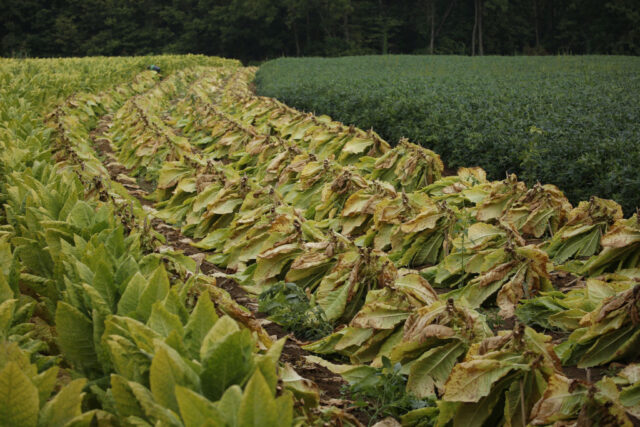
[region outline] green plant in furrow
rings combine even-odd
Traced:
[[[292,331],[299,340],[312,340],[321,338],[333,332],[333,326],[327,321],[324,313],[318,305],[314,306],[310,303],[309,298],[299,286],[294,283],[280,282],[261,293],[259,297],[259,311],[268,315],[270,319],[284,327],[287,331]]]
[[[373,425],[378,419],[385,417],[394,417],[398,418],[408,412],[419,411],[422,416],[437,411],[434,399],[419,399],[405,391],[406,378],[402,375],[400,362],[392,365],[388,358],[382,357],[383,366],[364,376],[353,381],[347,389],[351,398],[355,400],[353,406],[369,416],[369,425]],[[403,424],[426,426],[430,423],[420,423],[410,424],[403,418]]]

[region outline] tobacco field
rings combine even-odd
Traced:
[[[481,167],[460,167],[452,174],[437,153],[404,139],[392,145],[374,132],[294,109],[275,99],[254,94],[255,69],[233,60],[200,56],[160,56],[135,58],[0,60],[0,407],[0,426],[361,426],[583,426],[638,425],[640,405],[640,218],[614,201],[593,196],[572,204],[559,188],[546,182],[528,185],[514,174],[493,181]],[[151,62],[160,66],[162,73],[145,70]]]

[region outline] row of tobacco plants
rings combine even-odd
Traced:
[[[358,424],[346,411],[325,404],[315,387],[279,359],[285,341],[274,341],[247,310],[216,285],[216,279],[229,279],[260,300],[260,309],[291,330],[312,354],[306,360],[344,376],[361,411],[369,411],[370,423],[390,414],[404,425],[581,425],[588,420],[598,425],[629,425],[640,413],[640,313],[640,226],[637,214],[625,219],[616,202],[594,198],[573,207],[556,187],[538,184],[529,188],[514,176],[491,182],[480,168],[461,168],[456,175],[444,177],[440,156],[403,139],[393,148],[374,132],[341,125],[327,117],[300,113],[273,99],[257,97],[249,89],[255,70],[217,59],[164,57],[177,71],[164,78],[148,71],[102,92],[78,93],[48,110],[47,116],[22,123],[12,117],[28,107],[3,110],[0,250],[3,254],[0,278],[0,415],[12,425],[86,425],[93,424],[201,426]],[[191,258],[176,250],[150,226],[153,219],[174,225],[201,253]],[[143,206],[130,192],[137,184],[152,190]],[[221,269],[215,278],[199,272],[203,258]],[[113,67],[113,63],[99,58],[93,71]]]

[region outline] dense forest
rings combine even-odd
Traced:
[[[634,0],[220,0],[0,0],[0,55],[5,56],[46,56],[127,55],[157,53],[198,53],[238,58],[248,62],[283,56],[333,56],[384,53],[423,53],[472,55],[495,54],[640,54],[640,1]]]

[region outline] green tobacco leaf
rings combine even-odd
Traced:
[[[253,351],[254,347],[254,343],[251,334],[247,329],[230,334],[222,340],[215,343],[207,353],[205,358],[202,360],[203,370],[200,377],[204,395],[208,398],[213,401],[220,399],[226,389],[232,385],[242,385],[254,369]]]
[[[147,284],[140,296],[136,309],[137,313],[143,321],[147,321],[151,314],[153,303],[164,300],[168,293],[170,288],[169,280],[164,266],[161,264],[153,273],[149,279]]]
[[[225,315],[216,322],[207,332],[202,342],[200,349],[200,359],[205,360],[208,356],[211,349],[215,347],[215,345],[221,341],[227,336],[233,333],[240,331],[238,324],[230,317]]]
[[[608,333],[597,339],[595,343],[585,353],[578,363],[578,368],[584,368],[598,366],[620,358],[628,354],[637,354],[640,347],[640,331],[632,325]]]
[[[366,139],[358,137],[354,137],[345,144],[342,149],[342,153],[357,154],[362,153],[374,143],[373,139]]]
[[[87,380],[83,378],[73,381],[62,388],[60,392],[43,407],[40,418],[39,425],[43,427],[47,426],[58,427],[63,427],[68,422],[82,413],[82,402],[84,395],[82,391],[85,385]]]
[[[161,301],[159,301],[153,304],[151,314],[147,323],[149,327],[163,336],[166,337],[173,331],[177,331],[180,336],[184,334],[182,322],[178,316],[169,312]]]
[[[278,415],[279,419],[279,425],[284,426],[290,426],[293,424],[294,406],[294,401],[292,392],[285,390],[280,396],[276,398],[276,411]]]
[[[522,419],[528,419],[532,407],[540,398],[548,383],[541,377],[539,372],[527,372],[519,381],[512,381],[510,386],[505,393],[505,400],[504,415],[505,423],[514,427],[527,427],[522,424]],[[524,401],[524,409],[522,404]],[[523,408],[524,410],[524,418],[523,415]]]
[[[193,358],[197,358],[199,354],[201,345],[204,341],[207,334],[218,320],[214,305],[212,304],[209,292],[206,291],[201,294],[195,307],[184,329],[184,342]]]
[[[128,384],[135,397],[143,409],[147,418],[155,423],[161,425],[180,427],[182,426],[177,414],[157,403],[148,389],[139,383],[130,381]]]
[[[279,408],[271,394],[269,387],[259,370],[256,370],[246,386],[243,396],[238,415],[238,425],[245,427],[272,427],[280,426],[280,420],[286,418],[288,414],[284,413],[278,413]]]
[[[123,377],[112,373],[111,378],[111,391],[117,412],[118,415],[122,418],[126,418],[132,416],[142,418],[144,417],[144,411],[138,402],[133,392],[129,386],[127,380]]]
[[[111,273],[111,267],[106,262],[102,261],[93,267],[94,273],[95,273],[91,284],[99,293],[106,303],[109,309],[109,312],[113,312],[116,307],[116,302],[118,289],[112,274]],[[108,256],[105,252],[103,248],[100,248],[102,254],[105,258]]]
[[[147,281],[140,272],[136,272],[134,276],[129,281],[117,305],[117,315],[131,315],[136,309],[140,300],[140,298],[144,290],[147,285]]]
[[[458,359],[465,351],[465,347],[462,342],[456,340],[445,345],[431,349],[418,358],[411,366],[406,389],[420,399],[428,396],[434,394],[434,386],[440,388],[444,385]]]
[[[69,214],[67,220],[70,224],[75,226],[81,229],[87,229],[91,227],[93,223],[95,216],[95,210],[87,203],[83,201],[77,201],[75,205]]]
[[[223,427],[227,425],[223,417],[215,406],[208,400],[199,394],[185,387],[175,386],[175,395],[179,406],[181,417],[185,427]]]
[[[258,369],[260,370],[265,380],[269,386],[273,394],[275,395],[278,379],[277,368],[281,353],[287,338],[288,337],[284,337],[271,346],[265,355],[259,356],[256,364]]]
[[[334,348],[338,351],[346,349],[352,346],[359,346],[366,342],[373,334],[374,330],[370,328],[362,329],[349,326],[341,330],[341,337],[337,343]]]
[[[637,413],[640,413],[640,381],[633,385],[622,389],[619,396],[621,404],[626,407],[636,407]]]
[[[351,384],[362,382],[365,378],[374,376],[377,371],[374,367],[366,365],[341,365],[332,363],[316,356],[306,356],[305,360],[309,362],[317,364],[326,368],[332,372],[337,374],[343,377],[343,379]]]
[[[97,356],[94,347],[92,322],[78,310],[72,306],[59,300],[56,312],[55,320],[58,336],[58,344],[66,358],[70,361],[80,370],[90,370],[99,369],[99,365],[97,361]]]
[[[14,292],[9,284],[9,282],[6,275],[0,271],[0,303],[10,299],[14,298]],[[0,257],[2,256],[0,253]]]
[[[45,406],[44,405],[56,386],[58,370],[60,369],[56,366],[54,366],[32,378],[32,383],[38,388],[40,407]]]
[[[289,243],[267,250],[257,257],[257,266],[252,279],[257,283],[268,279],[278,275],[288,262],[295,258],[300,252],[298,243]]]
[[[323,286],[322,282],[316,293],[318,305],[324,310],[328,321],[333,321],[338,319],[344,313],[347,302],[347,298],[349,293],[349,288],[348,284],[342,284],[337,290],[327,291],[324,289],[334,284],[327,282],[327,286]]]
[[[16,299],[8,299],[1,303],[0,304],[0,337],[6,337],[8,334],[13,320],[14,312],[17,301]]]
[[[445,385],[445,392],[443,399],[447,401],[464,402],[477,402],[482,398],[489,395],[492,389],[492,385],[517,367],[509,363],[505,363],[498,360],[488,359],[478,359],[460,363],[455,366]]]
[[[184,386],[194,390],[199,390],[200,386],[199,379],[197,375],[185,362],[177,352],[165,344],[158,340],[156,343],[157,349],[155,355],[151,364],[149,377],[150,387],[156,401],[160,404],[178,413],[179,409],[174,390],[176,386]]]
[[[459,406],[455,414],[453,423],[454,427],[482,427],[498,404],[505,390],[513,380],[511,375],[497,382],[489,393],[477,401],[477,403],[464,403]]]
[[[101,425],[109,426],[117,424],[117,420],[114,415],[108,412],[101,410],[92,410],[83,413],[74,418],[64,425],[67,427],[86,427],[103,426]]]
[[[17,363],[13,362],[8,362],[0,372],[0,419],[3,426],[12,427],[34,427],[37,425],[39,410],[38,391],[28,378],[22,371]]]
[[[554,374],[549,379],[548,384],[541,399],[534,406],[530,415],[530,422],[535,425],[542,425],[551,424],[557,421],[570,419],[575,417],[580,412],[580,408],[587,402],[586,390],[582,388],[570,391],[571,380],[559,374]]]
[[[373,304],[362,309],[354,318],[350,324],[353,326],[361,328],[388,329],[392,329],[399,323],[407,319],[410,313],[405,310],[395,309],[383,304]]]
[[[238,415],[243,396],[242,390],[237,384],[228,388],[225,392],[222,397],[215,405],[218,410],[223,416],[227,426],[236,426],[237,424]]]

